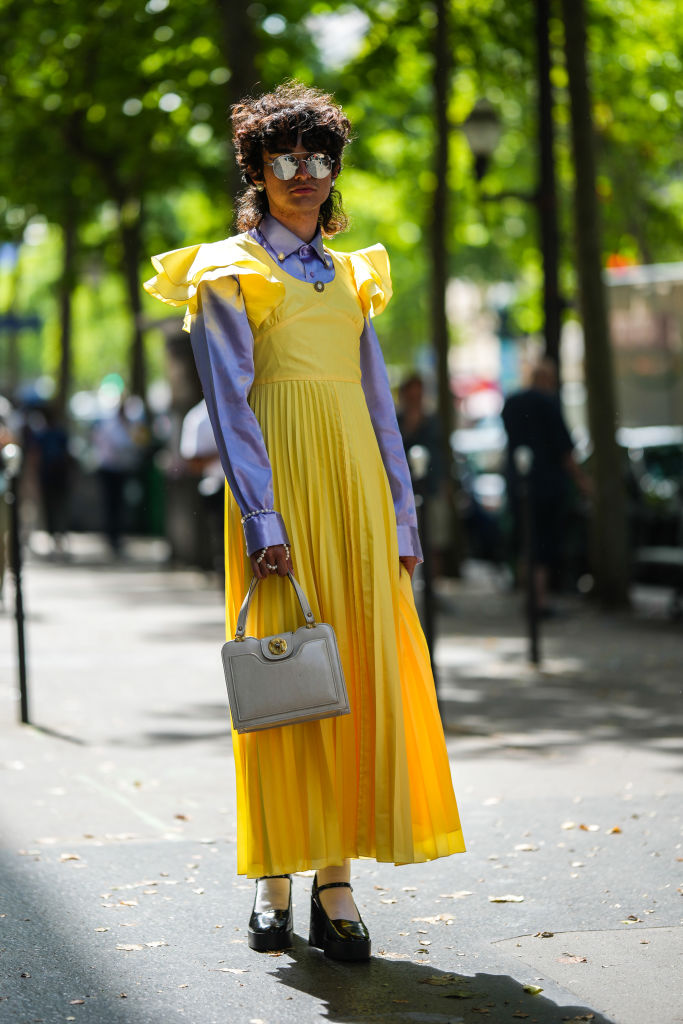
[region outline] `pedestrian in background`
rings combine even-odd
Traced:
[[[508,440],[506,478],[509,499],[512,512],[516,555],[521,559],[522,518],[521,485],[514,452],[522,446],[531,449],[533,459],[528,479],[532,533],[531,538],[534,566],[534,583],[537,609],[542,616],[553,615],[553,610],[549,602],[549,586],[552,574],[560,569],[564,551],[563,539],[568,507],[570,480],[585,494],[588,490],[587,480],[573,456],[574,444],[564,419],[558,393],[558,378],[556,364],[550,359],[544,358],[531,368],[529,387],[509,396],[504,405],[502,417]]]
[[[226,518],[226,598],[228,634],[234,635],[237,616],[252,574],[265,582],[256,590],[254,625],[258,637],[297,627],[300,618],[292,587],[280,578],[295,569],[317,619],[331,623],[336,632],[351,705],[351,715],[233,735],[238,805],[237,871],[258,880],[249,929],[249,945],[256,950],[282,949],[292,944],[291,873],[315,868],[309,941],[337,959],[360,960],[370,956],[370,938],[350,892],[350,858],[365,857],[398,864],[424,861],[464,850],[428,653],[414,603],[410,577],[421,556],[412,488],[381,351],[370,317],[383,311],[391,296],[389,261],[382,245],[344,254],[323,243],[347,225],[336,183],[351,125],[331,96],[294,82],[233,107],[234,145],[246,188],[238,203],[238,236],[154,257],[157,275],[146,289],[170,305],[189,304],[186,321],[229,489]]]
[[[35,455],[36,470],[44,527],[52,543],[52,549],[55,554],[66,554],[66,548],[72,475],[72,461],[69,449],[69,437],[66,427],[55,406],[48,403],[41,412],[41,423],[30,428],[30,447]]]
[[[125,487],[132,474],[139,466],[141,452],[135,437],[135,426],[127,415],[125,402],[122,397],[110,415],[97,422],[93,428],[92,440],[102,500],[105,533],[112,553],[116,558],[121,555],[122,538],[125,526]]]

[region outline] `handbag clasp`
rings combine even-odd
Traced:
[[[288,646],[286,639],[282,638],[272,638],[268,644],[268,648],[271,654],[278,655],[286,653]]]

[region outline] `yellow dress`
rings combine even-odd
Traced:
[[[321,868],[360,856],[397,864],[425,861],[465,850],[426,643],[417,615],[409,575],[399,562],[395,513],[389,485],[362,388],[359,343],[365,317],[382,311],[391,294],[388,258],[381,245],[349,254],[330,252],[336,275],[322,292],[286,274],[251,236],[242,235],[211,246],[192,247],[154,259],[159,275],[144,287],[163,301],[189,303],[187,316],[201,315],[196,292],[201,281],[229,274],[235,278],[234,304],[244,302],[254,337],[254,382],[248,399],[261,428],[273,471],[274,506],[282,515],[290,538],[294,572],[307,595],[316,618],[335,626],[352,712],[347,716],[239,735],[233,731],[237,789],[237,871],[252,877]],[[288,580],[272,576],[258,585],[247,631],[260,636],[298,627],[303,618]],[[228,489],[226,493],[226,627],[230,638],[251,576],[238,506]]]

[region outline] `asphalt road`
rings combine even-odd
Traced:
[[[633,613],[606,617],[574,604],[543,632],[543,671],[529,669],[518,603],[483,572],[441,591],[442,608],[437,656],[450,755],[469,853],[427,864],[399,867],[364,861],[354,864],[354,892],[374,942],[369,964],[340,965],[307,947],[309,876],[295,877],[295,948],[281,955],[255,955],[245,944],[254,883],[235,875],[234,779],[219,650],[223,637],[221,598],[210,581],[196,573],[164,569],[153,546],[133,545],[129,561],[113,566],[102,557],[96,541],[80,540],[70,565],[32,559],[26,572],[32,727],[17,726],[13,622],[0,615],[0,1021],[4,1024],[79,1020],[111,1024],[333,1022],[340,1024],[430,1024],[587,1021],[621,1024],[679,1024],[683,1019],[681,988],[683,842],[681,838],[683,637],[666,616],[666,594],[638,592]]]

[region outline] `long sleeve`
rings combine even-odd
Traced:
[[[247,399],[254,378],[253,337],[245,310],[236,308],[234,301],[228,298],[234,291],[235,284],[233,278],[225,277],[200,284],[198,295],[198,311],[192,320],[190,334],[193,351],[221,463],[230,489],[243,515],[246,547],[249,554],[267,546],[289,542],[283,518],[273,507],[273,491],[272,470],[260,427]]]
[[[371,419],[390,486],[396,515],[399,551],[399,556],[416,556],[421,562],[423,558],[418,532],[415,502],[409,470],[398,425],[385,364],[376,333],[370,321],[366,319],[360,342],[360,357],[363,388]]]

